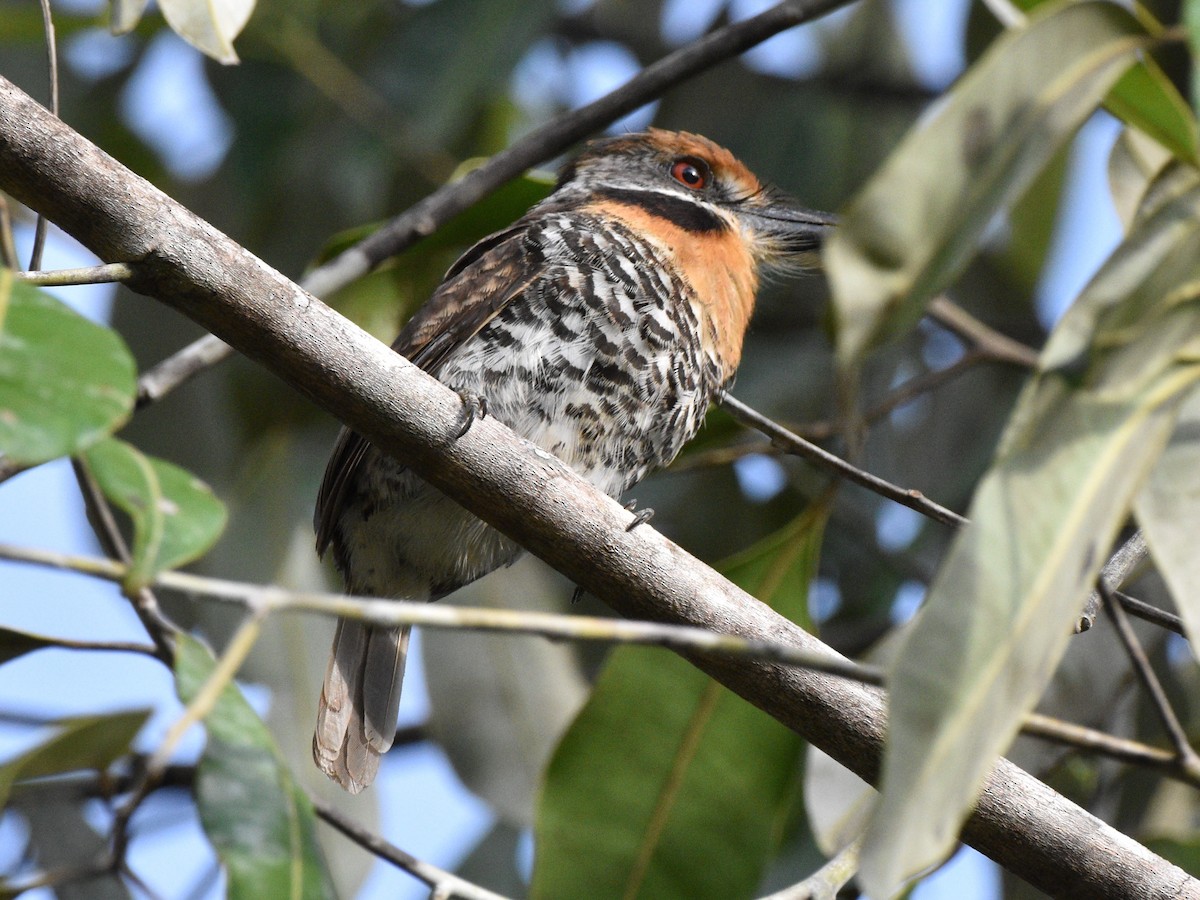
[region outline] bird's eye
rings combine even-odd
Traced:
[[[706,163],[701,160],[689,157],[685,157],[675,161],[671,166],[670,174],[676,181],[693,190],[702,190],[708,186],[711,180],[711,171]]]

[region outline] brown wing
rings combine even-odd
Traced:
[[[527,289],[540,269],[540,249],[524,240],[527,228],[520,224],[478,242],[455,262],[434,294],[412,317],[392,345],[393,349],[435,377],[449,355],[478,332],[509,303]],[[369,445],[365,438],[344,427],[336,440],[318,495],[314,518],[318,554],[324,555]]]

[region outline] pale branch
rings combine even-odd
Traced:
[[[1181,781],[1200,787],[1200,778],[1197,773],[1180,764],[1178,754],[1164,749],[1037,713],[1028,713],[1022,725],[1021,733],[1029,737],[1035,737],[1139,767],[1157,770]]]
[[[1098,580],[1099,591],[1106,611],[1111,619],[1128,657],[1162,723],[1173,746],[1179,768],[1194,781],[1200,781],[1200,754],[1192,747],[1186,731],[1175,712],[1166,693],[1153,668],[1121,604],[1113,595],[1113,590],[1103,575]]]
[[[1101,569],[1098,579],[1115,591],[1125,585],[1149,556],[1149,549],[1141,529],[1132,534],[1113,554]],[[1090,594],[1076,624],[1076,632],[1080,633],[1089,630],[1094,624],[1102,599],[1100,590],[1096,589]]]
[[[561,640],[595,641],[658,646],[679,651],[776,662],[872,684],[882,684],[883,672],[875,667],[859,664],[830,651],[812,652],[784,642],[753,640],[694,627],[651,622],[516,610],[401,601],[357,595],[297,591],[214,578],[182,572],[168,571],[157,574],[152,583],[157,587],[177,591],[202,600],[235,603],[252,613],[303,612],[350,618],[385,627],[412,625],[428,628],[518,634]],[[86,574],[121,584],[129,567],[111,560],[70,555],[0,544],[0,558]]]
[[[124,282],[132,276],[132,268],[126,263],[113,263],[104,265],[47,271],[40,270],[15,272],[14,277],[18,281],[37,286],[72,286]]]
[[[59,75],[56,33],[49,0],[39,0],[46,42],[48,73],[50,88],[50,110],[55,115],[59,115]],[[36,218],[33,243],[28,268],[33,270],[40,269],[46,239],[48,222],[45,216],[39,212]]]
[[[0,77],[0,188],[47,216],[105,261],[138,262],[130,287],[172,306],[264,366],[456,501],[532,551],[624,616],[714,629],[753,640],[787,642],[817,654],[825,646],[648,527],[625,530],[634,516],[546,452],[519,438],[492,416],[478,421],[460,440],[454,438],[461,407],[459,396],[358,328],[95,147]],[[963,830],[963,839],[1035,886],[1051,894],[1118,900],[1132,896],[1153,900],[1200,894],[1200,882],[1087,812],[1003,758],[993,769]],[[872,687],[780,664],[687,655],[693,663],[870,782],[877,781],[885,727],[882,693]]]
[[[738,421],[761,432],[787,452],[800,456],[838,476],[868,489],[944,524],[959,525],[967,524],[966,518],[925,497],[919,490],[902,488],[857,467],[791,432],[737,400],[725,391],[721,391],[716,401]]]
[[[860,836],[839,851],[814,873],[803,881],[782,890],[760,898],[760,900],[836,900],[839,892],[857,873],[862,846],[862,837]]]
[[[1023,368],[1036,368],[1039,356],[1037,351],[993,329],[942,295],[931,300],[927,308],[927,314],[940,324],[963,339],[993,360],[1007,362]]]
[[[309,273],[299,282],[303,288],[318,297],[327,297],[434,231],[526,170],[559,155],[584,138],[657,97],[674,86],[769,39],[780,32],[818,18],[853,0],[786,0],[753,17],[725,25],[650,64],[622,86],[584,106],[560,114],[534,130],[457,181],[444,185],[361,241]],[[228,357],[232,350],[214,337],[204,337],[183,348],[146,373],[139,381],[139,406],[155,401],[198,373]]]
[[[366,829],[336,809],[333,805],[310,793],[309,798],[318,816],[355,843],[374,855],[395,865],[431,887],[434,897],[457,898],[464,900],[508,900],[504,896],[490,891],[425,861],[419,859],[390,843],[380,836]]]

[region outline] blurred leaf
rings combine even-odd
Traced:
[[[131,445],[114,438],[96,445],[83,455],[84,462],[108,498],[131,517],[134,528],[131,567],[125,579],[125,589],[135,589],[145,585],[160,571],[182,565],[202,555],[218,538],[226,523],[225,507],[206,485],[184,470],[170,463],[144,455]]]
[[[310,801],[284,763],[270,735],[235,684],[227,684],[205,722],[209,739],[197,767],[195,791],[201,822],[229,877],[228,896],[237,900],[261,900],[265,898],[331,898],[334,892],[316,838],[316,817]],[[176,666],[177,689],[182,702],[189,704],[214,670],[215,663],[210,651],[185,634],[178,643]]]
[[[136,387],[136,367],[123,341],[114,331],[90,322],[44,292],[26,284],[10,282],[8,273],[0,268],[0,411],[0,453],[16,463],[37,463],[78,452],[114,431],[127,419],[133,407]]]
[[[1140,484],[1168,441],[1179,404],[1200,378],[1200,188],[1164,204],[1121,245],[1056,328],[1042,356],[1039,373],[1023,392],[993,465],[979,485],[969,513],[971,523],[958,534],[893,669],[881,799],[869,829],[862,870],[864,889],[886,897],[907,877],[948,855],[980,784],[1053,674],[1081,608]]]
[[[1126,128],[1121,130],[1110,154],[1108,169],[1108,179],[1115,209],[1126,232],[1130,230],[1150,187],[1169,164],[1172,157],[1161,145],[1134,128]]]
[[[1194,392],[1182,406],[1175,429],[1161,459],[1137,498],[1135,509],[1153,558],[1169,588],[1190,639],[1189,646],[1193,654],[1200,654],[1200,556],[1196,552],[1196,537],[1200,532],[1200,393]]]
[[[839,357],[842,367],[852,367],[871,346],[910,327],[922,315],[926,302],[960,272],[996,212],[1021,194],[1097,105],[1150,39],[1132,14],[1109,3],[1082,2],[1056,6],[1032,17],[1026,27],[1005,33],[950,92],[930,119],[918,124],[845,210],[841,225],[828,244],[825,256],[835,300]]]
[[[158,0],[158,5],[169,26],[190,44],[210,57],[224,64],[238,63],[238,58],[233,46],[233,41],[242,30],[255,7],[255,0]]]
[[[782,826],[796,798],[801,742],[798,736],[672,653],[625,646],[614,651],[589,700],[559,746],[549,766],[535,826],[536,854],[531,896],[538,898],[721,898],[751,897],[780,841]],[[792,619],[806,620],[807,588],[815,572],[827,508],[818,502],[786,527],[721,567],[729,577]]]
[[[129,752],[131,743],[150,714],[150,710],[136,710],[127,712],[67,719],[55,724],[58,732],[45,742],[0,765],[0,808],[5,807],[14,782],[82,770],[104,771],[117,759]]]
[[[1200,835],[1192,834],[1189,838],[1177,837],[1152,837],[1143,841],[1145,847],[1153,853],[1157,854],[1178,866],[1194,877],[1200,877]]]
[[[113,33],[118,35],[127,33],[135,28],[142,17],[148,4],[148,0],[110,0],[110,29]]]

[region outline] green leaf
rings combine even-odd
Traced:
[[[132,357],[119,336],[110,329],[91,323],[51,296],[28,285],[10,282],[0,269],[0,425],[0,454],[15,463],[32,464],[77,453],[114,431],[126,421],[133,408],[136,389],[136,368]]]
[[[195,792],[201,822],[229,877],[228,896],[235,900],[273,898],[322,898],[335,896],[316,837],[316,817],[311,803],[288,769],[267,730],[234,683],[227,684],[205,722],[208,739],[197,768]],[[182,701],[189,704],[214,670],[215,662],[210,652],[194,639],[183,635],[178,644],[176,666],[177,690]]]
[[[208,56],[224,64],[231,64],[239,61],[232,42],[242,30],[255,7],[255,0],[223,0],[216,2],[209,0],[159,0],[158,5],[169,26],[190,44]],[[123,24],[129,20],[127,15],[122,18]]]
[[[200,556],[209,549],[223,530],[227,517],[225,507],[206,485],[184,470],[170,463],[144,455],[127,443],[114,438],[96,445],[84,454],[84,462],[107,497],[129,515],[134,524],[133,561],[125,582],[126,590],[133,590],[145,585],[160,571],[182,565]]]
[[[1136,500],[1135,510],[1154,561],[1170,591],[1190,639],[1189,645],[1194,655],[1200,655],[1200,558],[1196,551],[1196,535],[1200,533],[1200,392],[1193,392],[1181,408],[1175,430],[1163,455]]]
[[[993,761],[1012,740],[1026,711],[1034,705],[1057,665],[1082,605],[1142,482],[1168,442],[1180,403],[1200,379],[1200,187],[1160,206],[1134,229],[1055,329],[1041,359],[1040,370],[1021,396],[991,469],[981,481],[970,509],[971,523],[958,534],[893,669],[881,798],[867,835],[862,872],[864,890],[875,896],[889,896],[903,879],[947,855]]]
[[[10,661],[23,655],[43,648],[61,646],[55,638],[41,635],[6,626],[0,626],[0,664]]]
[[[799,737],[674,654],[626,646],[614,651],[584,709],[562,740],[548,768],[535,826],[536,855],[531,898],[721,898],[751,897],[779,843],[783,823],[797,796],[801,742]],[[815,572],[826,509],[817,504],[784,529],[724,566],[727,575],[794,619],[806,618],[807,587]]]
[[[1005,33],[951,91],[929,119],[918,124],[845,210],[841,225],[827,245],[825,260],[833,290],[840,364],[851,369],[871,346],[916,324],[928,301],[962,270],[996,212],[1019,197],[1094,109],[1150,39],[1133,15],[1110,3],[1082,2],[1054,6],[1032,17],[1027,26]]]
[[[134,738],[150,714],[148,709],[120,713],[72,718],[56,723],[56,733],[46,741],[0,766],[0,809],[6,805],[13,786],[19,780],[49,776],[82,770],[104,771],[116,760],[128,752]]]

